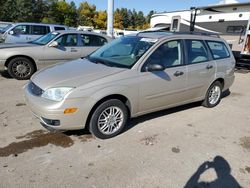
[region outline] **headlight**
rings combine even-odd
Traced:
[[[57,88],[52,88],[45,90],[41,96],[42,97],[50,100],[57,101],[61,101],[65,96],[66,95],[74,88],[71,87],[61,87]]]

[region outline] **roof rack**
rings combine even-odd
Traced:
[[[220,38],[220,35],[215,33],[210,33],[206,32],[202,33],[204,32],[172,32],[175,34],[185,34],[198,35],[209,36],[213,36],[219,38]]]
[[[159,32],[163,32],[171,34],[185,34],[198,35],[209,36],[213,36],[219,38],[220,38],[220,35],[219,34],[211,33],[207,33],[203,32],[205,33],[199,32],[172,32],[164,30],[143,30],[145,31],[138,32],[137,35],[138,35],[142,33],[152,33]]]

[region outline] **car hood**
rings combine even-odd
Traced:
[[[28,43],[12,43],[14,44],[10,43],[1,43],[0,45],[0,49],[13,48],[18,48],[23,47],[21,48],[26,47],[31,47],[38,46],[36,44]]]
[[[42,89],[45,90],[49,88],[56,87],[64,86],[73,87],[78,87],[88,83],[92,81],[96,80],[109,76],[113,75],[126,70],[126,69],[117,68],[113,67],[109,67],[105,65],[101,64],[96,64],[91,62],[86,59],[79,59],[77,60],[71,61],[69,62],[56,64],[47,68],[41,70],[32,76],[31,81],[33,82]]]

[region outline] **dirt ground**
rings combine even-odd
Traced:
[[[212,188],[235,188],[240,186],[250,188],[250,74],[246,71],[238,71],[234,85],[230,90],[230,95],[226,96],[217,107],[210,109],[202,107],[198,104],[192,104],[151,114],[132,120],[126,131],[113,139],[105,140],[94,139],[87,131],[77,131],[57,134],[47,132],[29,111],[24,102],[22,88],[26,81],[19,81],[0,76],[0,182],[0,188],[25,187],[53,187],[114,188],[139,188],[143,187],[147,188],[189,188],[207,185]]]

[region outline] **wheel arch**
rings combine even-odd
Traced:
[[[215,82],[218,81],[222,84],[222,91],[224,88],[225,82],[224,78],[220,77],[216,79],[211,85]]]
[[[94,106],[92,108],[87,117],[86,124],[86,126],[89,126],[90,120],[92,115],[99,105],[106,101],[110,100],[111,99],[117,99],[124,103],[124,104],[126,107],[128,111],[128,115],[129,119],[131,116],[131,111],[132,109],[131,104],[128,98],[125,96],[121,94],[111,94],[113,95],[109,95],[104,97],[96,102]]]
[[[21,57],[29,59],[33,64],[36,72],[37,70],[37,66],[35,60],[29,56],[25,55],[16,55],[9,57],[5,62],[4,66],[7,67],[8,67],[8,65],[11,61],[12,60],[16,58]]]

